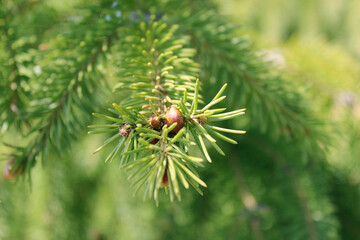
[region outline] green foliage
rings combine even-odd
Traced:
[[[219,9],[210,1],[156,1],[52,1],[2,0],[0,4],[0,62],[0,100],[1,156],[14,170],[10,174],[31,180],[32,192],[22,182],[0,181],[0,239],[257,239],[358,239],[359,203],[359,142],[358,65],[354,41],[358,33],[349,19],[356,19],[357,1],[296,1],[238,1],[228,5],[221,3],[221,9],[230,9],[245,25],[267,47],[272,47],[272,40],[283,41],[282,49],[259,51],[247,37],[219,13]],[[335,46],[324,40],[312,40],[317,30],[325,38],[342,45]],[[152,202],[142,202],[142,198],[153,198],[160,203],[156,209]],[[202,195],[180,190],[191,186]],[[125,172],[101,161],[118,163]],[[172,200],[176,198],[182,203],[166,201],[165,192]],[[134,190],[143,192],[142,196],[131,196]],[[89,132],[102,134],[85,136],[87,125]],[[338,11],[349,12],[339,16]],[[349,54],[344,49],[355,50]]]
[[[98,86],[105,87],[105,83],[101,80],[101,74],[98,63],[107,51],[111,42],[117,36],[118,22],[109,22],[104,19],[94,19],[92,15],[101,13],[99,6],[89,6],[90,14],[79,21],[75,20],[71,22],[76,28],[70,27],[71,31],[57,37],[47,44],[49,49],[41,52],[41,64],[36,66],[35,76],[25,85],[32,97],[32,101],[28,103],[27,110],[26,122],[30,122],[31,130],[25,133],[32,138],[26,147],[14,147],[14,152],[10,155],[17,160],[14,167],[29,174],[37,159],[41,159],[44,163],[50,150],[51,149],[57,150],[61,153],[71,142],[84,127],[84,122],[88,117],[88,113],[95,109]],[[86,24],[90,24],[94,27],[90,31]],[[11,105],[3,107],[12,109]]]
[[[198,106],[201,102],[199,79],[195,83],[198,66],[191,59],[194,54],[194,50],[189,48],[183,48],[184,41],[180,39],[174,39],[175,25],[170,28],[163,22],[154,21],[155,16],[151,15],[149,24],[142,22],[131,25],[131,29],[124,30],[127,37],[118,44],[127,51],[121,56],[123,60],[117,65],[122,66],[118,71],[119,83],[115,86],[115,90],[130,90],[131,94],[123,100],[120,105],[113,103],[110,109],[114,116],[95,114],[93,115],[112,121],[112,124],[90,126],[90,128],[98,127],[106,129],[89,133],[110,132],[115,132],[96,152],[115,142],[116,147],[110,152],[105,161],[112,161],[120,156],[120,168],[125,168],[129,173],[137,192],[140,188],[144,187],[144,199],[153,197],[158,203],[158,192],[160,188],[165,186],[168,190],[171,201],[176,197],[181,200],[179,181],[186,189],[191,185],[202,195],[201,186],[206,187],[205,183],[199,178],[196,168],[203,167],[203,159],[193,156],[188,153],[190,145],[197,145],[207,160],[211,162],[204,139],[205,137],[220,154],[225,155],[211,135],[218,137],[231,143],[237,142],[219,133],[218,131],[241,134],[243,131],[222,128],[209,125],[205,122],[221,121],[234,118],[244,113],[244,109],[222,113],[226,108],[210,109],[216,104],[224,100],[226,96],[221,96],[226,86],[225,84],[212,100],[202,110]],[[161,122],[160,127],[153,127],[150,119],[156,117]],[[183,118],[184,123],[180,122],[168,123],[168,119],[177,117]],[[190,140],[190,133],[194,139],[195,143]],[[171,114],[177,114],[180,116],[168,116]],[[177,106],[182,111],[177,110]],[[204,119],[202,123],[200,119]]]

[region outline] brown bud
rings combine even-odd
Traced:
[[[131,128],[125,128],[125,127],[130,125],[129,123],[125,123],[121,125],[120,125],[119,129],[119,133],[124,137],[128,137],[129,136],[131,132]]]
[[[158,130],[163,126],[163,120],[158,118],[156,115],[152,115],[150,118],[150,125],[153,129]]]
[[[167,170],[165,170],[162,180],[162,187],[164,187],[168,185],[168,177]]]
[[[17,177],[19,171],[19,167],[18,166],[15,170],[14,168],[15,160],[12,160],[8,162],[4,170],[4,179],[9,180],[15,180]],[[24,171],[25,170],[21,171],[21,175],[23,175]]]
[[[173,133],[177,133],[184,125],[185,121],[183,114],[179,111],[176,105],[172,105],[167,111],[165,115],[165,124],[167,124],[169,128],[175,121],[177,124],[177,125],[172,131]]]
[[[194,118],[195,121],[202,125],[204,125],[206,123],[207,119],[207,117],[203,116],[202,116],[198,118]]]

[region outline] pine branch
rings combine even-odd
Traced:
[[[179,180],[186,189],[191,185],[201,194],[200,185],[206,187],[205,183],[199,178],[195,168],[203,166],[201,158],[190,156],[188,152],[190,145],[197,145],[207,160],[211,162],[204,140],[206,139],[217,149],[220,154],[224,154],[211,134],[234,143],[235,141],[217,132],[219,131],[241,134],[245,131],[219,128],[205,124],[208,121],[219,121],[233,118],[244,114],[244,109],[226,113],[221,113],[226,109],[210,109],[225,98],[222,94],[226,86],[224,85],[210,103],[201,109],[198,105],[203,103],[200,93],[200,84],[194,75],[198,74],[198,65],[191,60],[195,52],[191,49],[183,47],[184,41],[173,37],[178,26],[167,27],[168,25],[162,22],[155,21],[155,16],[151,16],[149,22],[134,23],[131,29],[127,30],[124,35],[128,36],[122,43],[121,62],[115,64],[121,67],[118,74],[120,78],[119,83],[115,86],[115,90],[130,90],[130,95],[119,104],[114,103],[113,108],[108,109],[115,115],[111,116],[95,114],[95,116],[111,121],[114,123],[98,126],[88,126],[92,128],[98,127],[107,129],[102,131],[92,131],[88,133],[115,132],[113,136],[107,139],[102,146],[94,152],[100,151],[114,142],[118,143],[105,160],[111,162],[120,155],[120,167],[127,169],[130,173],[129,179],[133,179],[133,184],[136,188],[135,193],[140,189],[144,188],[144,199],[153,197],[158,204],[159,198],[159,190],[163,187],[168,191],[171,201],[176,197],[181,200]],[[195,143],[190,140],[191,133]]]
[[[170,20],[176,22],[181,21],[186,22],[180,30],[184,33],[190,35],[193,43],[198,50],[204,78],[209,84],[215,84],[214,79],[220,79],[222,83],[227,82],[231,83],[235,86],[230,93],[230,98],[234,105],[247,105],[250,109],[251,127],[258,129],[272,137],[274,139],[285,138],[292,141],[300,141],[304,147],[304,151],[309,154],[321,155],[327,141],[325,135],[322,133],[321,122],[311,117],[313,114],[308,111],[309,108],[301,95],[291,87],[289,87],[289,82],[285,80],[273,69],[258,56],[250,46],[248,39],[236,37],[234,27],[226,23],[213,11],[206,12],[206,10],[186,15],[184,19],[175,18]]]
[[[42,74],[40,77],[45,80],[41,88],[34,88],[33,95],[39,98],[34,101],[37,105],[31,111],[30,116],[36,117],[43,116],[43,118],[35,124],[29,134],[34,136],[27,147],[15,147],[11,157],[16,160],[12,163],[13,174],[18,175],[18,172],[29,174],[37,159],[41,158],[44,163],[46,159],[50,148],[57,150],[60,154],[84,128],[83,124],[87,117],[87,113],[93,111],[97,105],[96,94],[99,85],[104,87],[101,74],[97,69],[97,64],[101,61],[100,57],[104,56],[111,46],[113,40],[117,37],[117,33],[119,26],[117,21],[106,23],[108,28],[104,28],[104,20],[98,18],[98,9],[92,15],[84,19],[83,23],[88,24],[93,23],[93,27],[90,32],[87,28],[83,33],[89,37],[77,39],[80,29],[71,26],[74,32],[67,34],[67,40],[72,37],[76,41],[80,41],[79,48],[74,50],[71,47],[72,41],[68,41],[69,45],[64,43],[64,38],[59,37],[52,43],[55,49],[50,49],[46,58],[43,59],[47,67],[42,67]],[[57,53],[63,52],[63,59],[59,58]],[[43,92],[44,87],[48,89],[48,92]],[[53,79],[50,83],[48,85],[49,79]],[[64,66],[64,61],[68,64]],[[53,84],[55,80],[57,84]],[[46,121],[43,120],[45,116]]]

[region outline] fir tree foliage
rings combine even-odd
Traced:
[[[133,182],[137,192],[140,188],[144,187],[144,198],[153,198],[158,202],[158,192],[161,187],[168,189],[171,202],[176,198],[181,201],[179,182],[187,189],[191,185],[201,194],[203,194],[199,186],[207,187],[205,183],[199,178],[196,168],[203,166],[203,159],[189,154],[190,145],[197,145],[207,161],[212,162],[205,143],[206,139],[221,155],[225,154],[217,144],[214,137],[236,145],[236,141],[219,132],[241,134],[245,131],[229,129],[213,126],[212,122],[227,120],[244,114],[244,109],[227,112],[225,108],[214,108],[216,104],[227,98],[222,95],[226,87],[226,83],[208,104],[201,108],[200,82],[196,77],[199,71],[199,66],[192,59],[196,50],[183,47],[186,43],[181,39],[175,38],[176,25],[168,26],[165,22],[155,20],[155,15],[151,15],[149,22],[142,21],[134,23],[130,30],[126,30],[126,38],[122,39],[120,44],[125,51],[117,65],[121,66],[116,74],[120,82],[115,86],[114,91],[128,90],[132,93],[119,104],[113,103],[109,110],[113,115],[102,115],[95,112],[94,116],[110,120],[112,124],[88,126],[91,128],[103,128],[88,133],[112,132],[116,133],[106,140],[102,146],[98,148],[96,152],[115,142],[115,146],[105,160],[111,162],[115,159],[120,158],[120,168],[124,168],[130,173],[129,177]],[[154,118],[160,123],[155,127],[150,120]],[[171,122],[171,118],[181,118],[181,120],[176,119]]]
[[[119,104],[114,103],[110,110],[114,116],[93,114],[114,122],[111,124],[91,127],[99,127],[103,130],[90,131],[90,133],[107,132],[116,132],[96,152],[107,146],[115,143],[115,147],[109,154],[105,161],[112,161],[120,156],[120,167],[126,168],[129,172],[137,191],[144,186],[144,198],[153,197],[158,202],[158,188],[166,187],[172,200],[176,197],[181,200],[179,182],[187,189],[191,185],[202,195],[199,185],[206,186],[195,169],[203,166],[203,158],[188,155],[189,145],[197,145],[207,161],[212,162],[207,149],[206,141],[224,156],[224,153],[217,144],[215,138],[221,139],[234,144],[237,142],[222,133],[230,133],[241,134],[245,132],[213,126],[211,122],[227,120],[244,114],[244,109],[227,112],[225,108],[213,108],[226,97],[222,95],[226,87],[226,83],[208,104],[201,108],[202,100],[200,83],[197,79],[200,70],[199,65],[192,60],[197,52],[187,46],[190,40],[186,37],[177,37],[175,33],[178,27],[176,24],[169,25],[162,21],[158,21],[159,16],[128,10],[129,5],[110,1],[86,6],[83,16],[70,18],[62,27],[63,32],[54,39],[41,45],[41,56],[38,60],[39,64],[34,66],[35,74],[28,77],[25,90],[33,97],[31,101],[26,101],[26,113],[15,119],[28,124],[28,130],[23,131],[29,140],[27,146],[23,147],[6,144],[14,150],[9,156],[11,160],[7,166],[13,176],[30,176],[31,170],[38,159],[45,162],[50,151],[57,150],[60,155],[83,128],[89,113],[93,111],[99,103],[99,90],[108,88],[103,73],[104,63],[117,65],[115,77],[119,79],[114,91],[130,90],[130,95]],[[8,49],[12,66],[8,84],[13,92],[2,103],[3,108],[10,113],[2,115],[7,118],[13,115],[10,109],[15,109],[14,101],[18,102],[20,93],[16,86],[20,85],[20,75],[17,71],[15,53],[10,41],[9,30],[4,22],[4,33],[8,43]],[[153,128],[150,120],[155,117],[161,126]],[[116,50],[112,57],[106,57],[112,47]],[[3,121],[4,128],[11,122],[11,118]],[[174,116],[167,116],[172,108],[176,111]],[[180,122],[167,119],[173,117],[180,118]],[[8,6],[10,13],[13,6]],[[118,38],[119,35],[127,37]]]
[[[100,63],[108,51],[112,41],[116,38],[119,25],[119,21],[108,21],[103,17],[94,18],[93,15],[104,15],[102,8],[110,7],[109,3],[88,5],[87,14],[79,18],[70,18],[63,28],[69,29],[51,41],[43,44],[39,65],[35,65],[38,74],[33,75],[24,89],[28,89],[33,101],[27,101],[27,112],[24,120],[32,125],[23,133],[31,139],[25,148],[6,144],[14,149],[9,158],[16,160],[12,164],[12,172],[21,171],[30,177],[31,169],[38,160],[46,161],[50,150],[56,150],[60,153],[66,149],[81,130],[85,128],[89,113],[93,111],[97,105],[98,89],[106,89],[106,84],[103,80]],[[7,118],[11,117],[13,113],[5,114],[4,125],[8,122]],[[5,101],[3,107],[12,109],[12,105],[8,106]],[[88,24],[92,25],[92,29],[87,28]],[[18,92],[14,86],[14,94]],[[15,84],[10,82],[10,87]],[[6,93],[8,88],[4,86]]]
[[[45,227],[49,233],[43,235],[59,239],[71,235],[74,228],[85,238],[86,221],[107,227],[99,227],[106,237],[128,239],[134,233],[140,240],[153,234],[153,239],[182,239],[186,238],[223,239],[225,235],[230,239],[358,239],[359,209],[355,207],[359,197],[356,159],[358,155],[356,119],[335,109],[333,114],[342,119],[342,133],[353,132],[347,137],[339,139],[341,149],[327,153],[327,148],[333,139],[333,128],[323,124],[318,115],[312,111],[321,97],[329,108],[334,98],[325,99],[330,70],[320,78],[328,80],[314,91],[317,98],[311,98],[311,104],[305,99],[312,91],[300,91],[293,82],[318,76],[318,69],[328,69],[330,65],[313,65],[311,60],[319,62],[315,49],[298,50],[303,54],[308,54],[310,67],[287,76],[279,72],[263,53],[258,52],[247,37],[241,36],[235,27],[222,17],[212,3],[200,0],[184,1],[91,1],[84,4],[74,0],[77,9],[68,9],[63,12],[49,8],[48,1],[0,1],[0,64],[0,121],[2,133],[25,136],[23,141],[14,143],[13,138],[1,136],[10,147],[10,153],[1,155],[9,162],[10,177],[29,177],[36,162],[48,162],[50,169],[42,171],[47,175],[43,184],[52,191],[41,189],[43,199],[50,195],[63,206],[53,222]],[[165,203],[156,208],[128,197],[127,181],[119,183],[113,167],[96,166],[96,174],[85,176],[83,167],[88,163],[87,154],[63,153],[75,144],[75,139],[85,133],[88,125],[91,133],[100,133],[108,139],[95,151],[108,162],[117,163],[126,171],[136,191],[142,191],[145,198],[154,198],[159,202],[163,186],[172,199],[183,197],[181,205]],[[1,200],[0,239],[25,239],[28,233],[36,235],[29,223],[42,221],[28,221],[26,209],[34,209],[32,203],[24,200],[22,189],[14,185],[10,189],[7,182],[0,182]],[[34,193],[31,198],[46,216],[56,204],[49,204],[49,209]],[[192,197],[192,191],[179,191],[192,185],[196,190],[205,192],[205,198]],[[168,111],[182,117],[178,123],[166,124]],[[129,223],[120,209],[131,209],[131,216],[142,216]],[[243,110],[234,110],[240,106],[247,106],[247,114],[235,120],[220,122],[243,114]],[[351,170],[337,173],[340,162]],[[80,141],[74,146],[83,149],[91,144]],[[215,161],[224,153],[230,156],[227,161]],[[226,135],[242,133],[238,128],[247,128],[247,135]],[[227,101],[222,101],[226,84],[232,86],[226,89]],[[55,161],[57,154],[64,156],[64,161]],[[334,78],[334,89],[338,86],[339,75]],[[111,212],[110,217],[103,217],[103,211]],[[76,221],[76,225],[67,223],[67,218]],[[147,227],[139,234],[138,225]],[[304,61],[303,55],[293,52],[297,57]],[[15,187],[20,197],[13,198]],[[263,16],[256,6],[256,16]],[[102,119],[91,118],[92,111],[97,116]],[[203,190],[205,183],[212,188]],[[110,102],[106,111],[105,100]],[[323,59],[333,59],[334,54]],[[40,27],[31,22],[42,23]],[[343,124],[355,120],[349,125]]]

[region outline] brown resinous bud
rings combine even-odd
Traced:
[[[183,115],[182,112],[179,111],[176,105],[173,105],[169,107],[165,114],[165,123],[169,128],[173,123],[177,122],[177,126],[170,132],[175,133],[176,133],[184,126],[185,120]]]
[[[121,125],[120,125],[119,129],[119,133],[124,137],[126,138],[127,137],[130,135],[132,129],[130,128],[132,127],[126,127],[130,125],[129,123],[125,123]]]
[[[162,185],[160,186],[164,187],[168,185],[168,178],[167,169],[166,169],[163,176],[162,181]]]
[[[160,119],[155,115],[153,114],[150,118],[149,120],[150,124],[151,127],[155,130],[159,130],[163,125],[164,124],[162,119]]]

